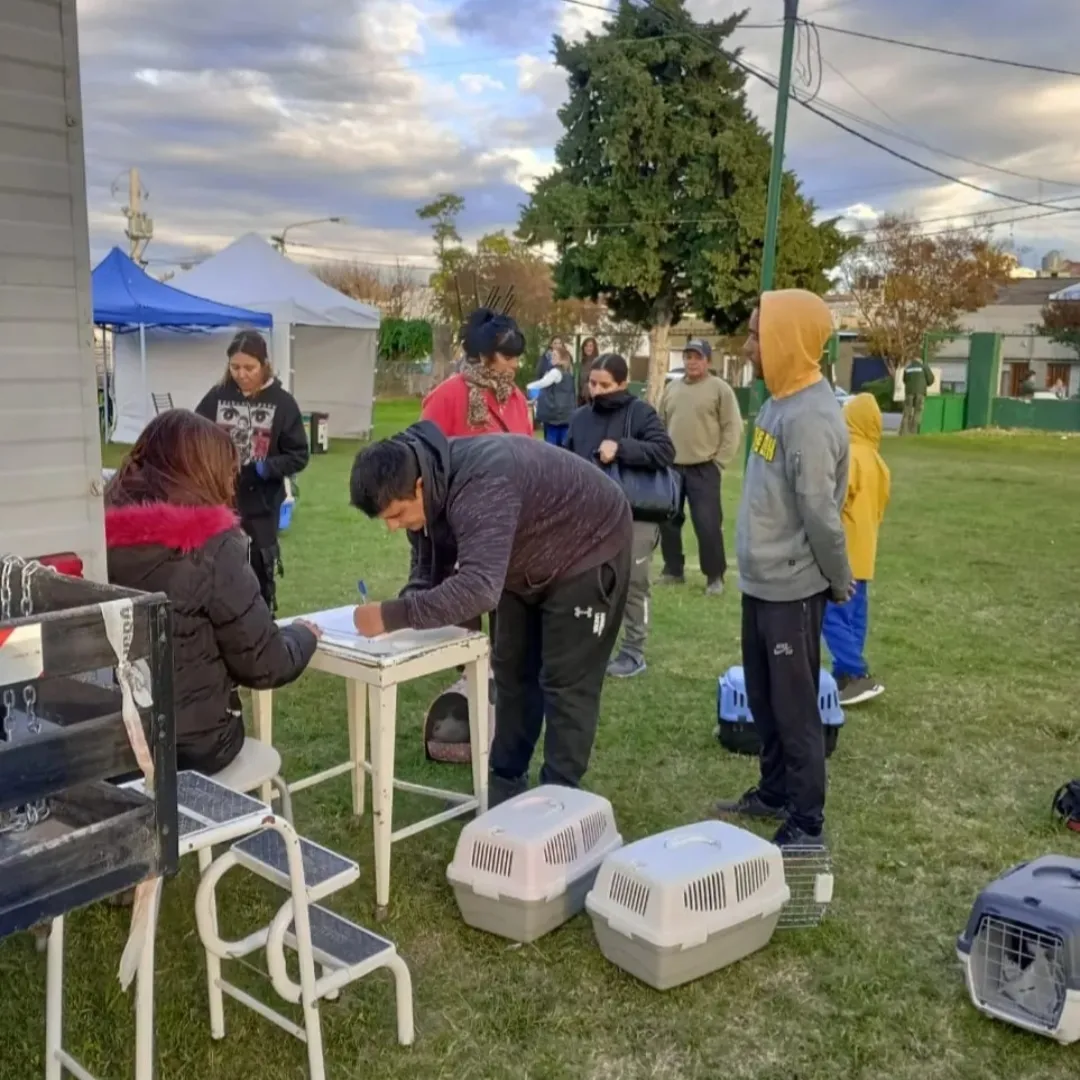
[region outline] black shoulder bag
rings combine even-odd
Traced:
[[[668,522],[677,516],[680,507],[682,482],[679,474],[671,466],[659,470],[631,467],[619,463],[617,460],[602,466],[610,477],[622,488],[630,504],[634,520],[658,524]],[[627,439],[631,437],[632,413],[635,405],[631,402],[627,409],[623,437]]]

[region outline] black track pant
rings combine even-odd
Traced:
[[[742,653],[748,704],[761,741],[759,793],[767,804],[788,808],[792,824],[812,834],[820,831],[823,824],[826,784],[824,737],[818,701],[822,623],[827,598],[825,594],[794,602],[769,602],[742,595]]]
[[[685,505],[689,502],[691,519],[698,545],[700,567],[709,582],[724,579],[727,567],[722,529],[721,472],[717,465],[712,461],[699,464],[675,466],[682,479],[682,492],[678,514],[675,519],[661,526],[661,546],[665,573],[674,577],[683,577],[685,562],[682,539],[682,530],[685,523]]]
[[[494,806],[526,789],[530,762],[546,718],[543,762],[540,783],[577,787],[587,770],[598,723],[602,685],[623,617],[630,574],[631,551],[630,544],[613,560],[577,576],[556,582],[534,597],[503,593],[497,612],[493,668],[496,687],[496,732],[491,754],[490,804]]]
[[[242,519],[241,525],[251,541],[250,554],[250,563],[259,581],[261,594],[272,614],[276,616],[276,586],[275,575],[280,567],[280,550],[278,536],[278,519],[276,515]]]

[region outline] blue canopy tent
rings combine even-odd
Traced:
[[[200,329],[245,326],[267,329],[272,328],[272,317],[268,314],[206,300],[170,286],[151,277],[119,248],[114,248],[92,272],[91,287],[94,323],[120,333],[139,333],[143,403],[148,400],[145,328]]]

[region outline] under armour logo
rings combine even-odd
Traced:
[[[779,643],[774,646],[773,655],[777,657],[784,656],[794,656],[794,649],[787,643]]]
[[[575,618],[581,618],[592,619],[592,632],[594,636],[601,637],[604,631],[606,624],[606,612],[602,611],[595,611],[591,606],[587,608],[574,607]]]

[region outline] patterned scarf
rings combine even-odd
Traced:
[[[484,390],[491,390],[500,406],[508,402],[515,385],[514,372],[493,373],[479,361],[468,361],[461,370],[468,389],[467,423],[470,428],[486,428],[488,423],[488,406]]]

